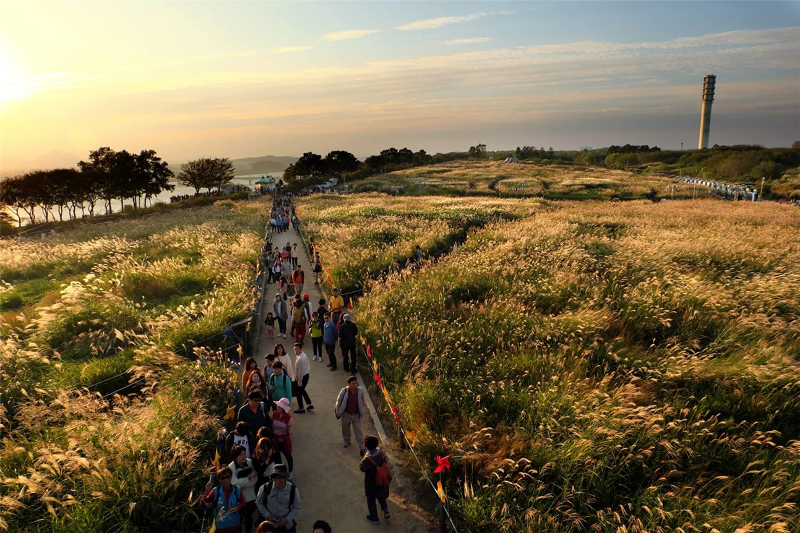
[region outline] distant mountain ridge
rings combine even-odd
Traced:
[[[282,172],[291,164],[297,161],[298,157],[288,156],[279,156],[265,155],[265,156],[230,159],[234,166],[234,171],[235,175],[243,175],[261,173],[278,172]],[[185,163],[178,164],[170,164],[170,169],[177,175],[181,170],[181,165]]]
[[[0,160],[0,170],[4,176],[22,173],[33,170],[46,170],[56,168],[77,168],[77,162],[88,157],[83,158],[64,152],[52,151],[27,161],[11,159]],[[275,172],[281,172],[299,159],[297,157],[289,156],[278,156],[266,155],[262,156],[231,159],[236,175]],[[176,164],[172,163],[168,166],[176,175],[180,172],[182,163]]]

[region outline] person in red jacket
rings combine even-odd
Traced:
[[[304,272],[300,265],[296,265],[294,270],[292,273],[292,282],[294,286],[295,294],[303,294],[304,276]]]

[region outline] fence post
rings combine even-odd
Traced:
[[[447,531],[446,516],[444,507],[444,503],[440,502],[437,508],[438,520],[438,529],[439,533],[446,533]]]

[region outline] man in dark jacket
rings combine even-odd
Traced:
[[[366,517],[368,521],[375,523],[379,523],[379,519],[377,513],[376,500],[379,502],[383,511],[385,520],[391,519],[387,501],[389,494],[389,485],[379,486],[376,480],[376,470],[386,462],[385,453],[378,447],[379,441],[378,437],[373,435],[367,435],[363,441],[367,451],[360,463],[360,470],[365,473],[364,478],[365,491],[369,513]]]
[[[246,422],[250,430],[257,433],[260,428],[266,426],[272,429],[272,418],[270,415],[270,408],[269,404],[264,402],[262,393],[258,390],[252,390],[248,396],[248,402],[239,409],[237,420],[240,422]]]
[[[342,354],[344,370],[349,372],[353,375],[357,374],[356,357],[356,341],[358,333],[358,328],[351,320],[351,315],[348,313],[344,313],[341,324],[339,327],[339,337]]]

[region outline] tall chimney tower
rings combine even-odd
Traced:
[[[703,149],[708,148],[709,134],[711,119],[712,104],[714,99],[716,78],[716,75],[707,75],[704,77],[703,88],[702,105],[701,122],[698,149]]]

